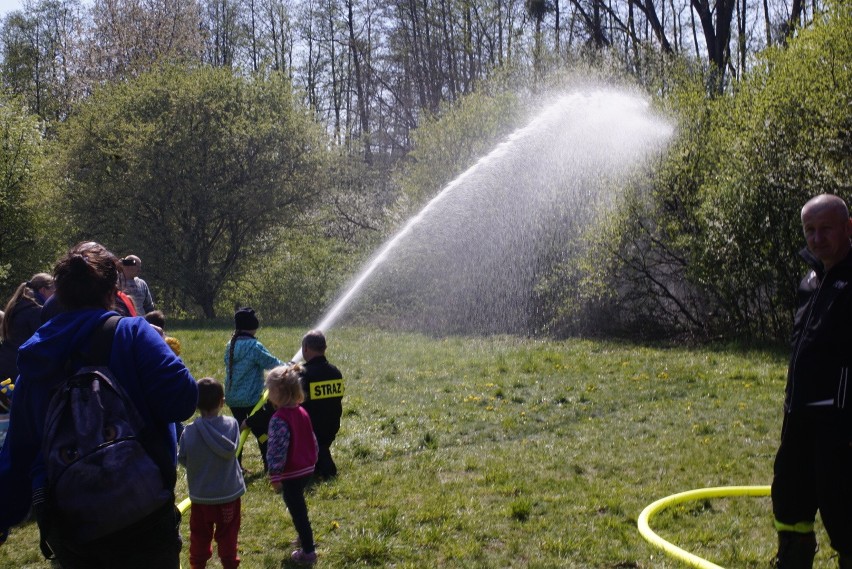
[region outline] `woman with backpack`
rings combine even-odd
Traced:
[[[197,403],[197,384],[185,365],[142,317],[119,318],[112,310],[118,275],[117,258],[97,242],[80,243],[59,260],[54,271],[56,294],[63,309],[35,333],[19,350],[19,374],[6,442],[0,454],[0,540],[5,541],[9,527],[22,522],[33,505],[43,537],[63,569],[151,568],[178,569],[181,541],[178,524],[181,518],[174,505],[177,446],[174,424],[192,417]],[[134,482],[135,488],[124,483],[124,479]],[[149,497],[140,501],[139,492]]]

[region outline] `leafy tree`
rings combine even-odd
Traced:
[[[676,108],[680,133],[654,180],[637,185],[613,223],[598,229],[591,255],[571,275],[576,281],[585,278],[587,294],[578,303],[558,305],[556,321],[561,331],[574,331],[572,317],[592,307],[611,308],[605,326],[641,334],[688,333],[704,336],[737,335],[753,338],[784,338],[788,333],[796,285],[804,269],[796,253],[803,245],[799,216],[801,206],[810,197],[823,192],[839,194],[848,200],[852,191],[852,103],[852,72],[847,63],[852,57],[852,8],[838,2],[814,26],[804,30],[785,48],[768,52],[760,67],[744,79],[737,93],[712,100],[703,99],[696,82],[684,82],[670,99]]]
[[[707,246],[699,262],[703,274],[726,276],[714,279],[719,289],[731,291],[724,304],[736,312],[738,327],[763,336],[785,336],[795,299],[793,294],[803,267],[795,253],[803,246],[799,213],[806,199],[821,193],[835,193],[848,200],[852,186],[852,97],[852,71],[847,63],[852,57],[852,9],[842,2],[783,49],[768,52],[764,66],[753,73],[744,84],[732,104],[721,107],[713,135],[734,151],[715,158],[718,169],[705,188],[701,215],[707,228]]]
[[[66,194],[71,214],[85,236],[102,240],[117,252],[135,252],[145,260],[145,273],[155,287],[171,288],[200,307],[206,317],[214,317],[216,304],[223,287],[239,280],[250,267],[265,262],[265,255],[276,248],[281,228],[291,224],[303,206],[313,199],[321,182],[318,173],[324,150],[317,129],[304,109],[295,104],[289,82],[278,73],[267,79],[239,77],[226,68],[183,69],[170,67],[144,74],[131,82],[113,85],[94,94],[62,132],[63,149],[58,165],[67,178]]]
[[[236,283],[223,292],[219,305],[223,311],[232,309],[236,305],[248,305],[253,307],[267,320],[275,320],[290,326],[295,325],[310,327],[331,301],[331,297],[342,283],[343,264],[352,257],[352,251],[342,241],[323,236],[310,221],[306,224],[284,230],[279,245],[274,253],[267,256],[263,263],[256,263],[247,268],[245,275]]]
[[[0,40],[2,44],[2,61],[3,83],[10,92],[21,96],[33,113],[48,121],[62,120],[69,114],[74,103],[81,97],[84,90],[79,47],[83,31],[82,9],[80,0],[39,0],[27,4],[28,11],[14,11],[4,19],[0,28]]]
[[[177,2],[169,0],[93,0],[90,10],[93,25],[87,45],[89,58],[88,69],[95,82],[130,77],[151,69],[159,62],[196,62],[200,60],[204,43],[200,24],[202,7],[194,0],[185,0]]]
[[[490,94],[484,90],[464,97],[455,105],[445,107],[443,112],[424,121],[414,134],[415,149],[410,153],[410,164],[405,169],[402,182],[403,191],[416,207],[426,198],[430,198],[447,183],[469,167],[479,158],[489,152],[519,121],[518,99],[510,93]]]
[[[43,174],[45,155],[45,143],[40,125],[36,117],[29,115],[17,99],[8,100],[4,94],[0,99],[0,221],[0,290],[6,298],[19,283],[29,278],[33,273],[49,269],[59,248],[57,236],[62,235],[62,219],[52,213],[54,198]]]

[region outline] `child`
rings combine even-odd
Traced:
[[[329,363],[325,355],[327,347],[326,338],[320,330],[311,330],[303,336],[301,346],[304,359],[302,383],[306,398],[302,405],[309,414],[319,446],[319,455],[316,467],[316,476],[327,479],[337,476],[337,467],[332,458],[330,448],[340,428],[344,390],[343,376],[338,368]]]
[[[317,444],[308,413],[299,405],[304,399],[301,383],[302,370],[299,365],[275,367],[269,374],[266,380],[269,401],[277,408],[268,425],[269,442],[268,447],[269,476],[272,487],[277,492],[281,492],[298,534],[301,547],[291,553],[291,559],[297,563],[313,564],[317,558],[313,536],[304,495],[304,490],[314,470],[318,453]]]
[[[179,356],[181,351],[181,345],[179,340],[175,337],[169,336],[165,333],[165,316],[163,312],[159,310],[153,310],[144,315],[145,320],[149,322],[160,334],[175,354]]]
[[[225,401],[238,423],[242,424],[262,396],[264,385],[264,371],[282,365],[281,361],[270,353],[255,337],[259,324],[255,311],[251,308],[247,307],[238,309],[234,315],[235,331],[226,348],[224,360],[226,369],[225,394]],[[253,426],[252,431],[257,439],[265,471],[268,470],[266,454],[267,448],[267,438],[266,425]],[[239,458],[241,464],[241,454]]]
[[[224,569],[236,569],[240,562],[237,550],[237,539],[241,521],[241,497],[246,490],[242,472],[236,457],[236,450],[239,440],[239,426],[234,418],[220,414],[224,404],[224,390],[219,382],[211,378],[203,378],[198,381],[198,408],[200,415],[195,421],[186,427],[180,441],[178,455],[179,462],[186,467],[189,494],[192,504],[190,516],[190,569],[203,569],[212,555],[211,542],[215,536],[218,548],[218,554]]]

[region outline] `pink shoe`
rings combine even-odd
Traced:
[[[316,551],[309,553],[304,552],[301,548],[296,550],[291,553],[291,559],[297,563],[310,565],[314,564],[317,560],[317,555]]]

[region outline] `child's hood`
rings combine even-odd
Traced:
[[[230,458],[235,456],[239,437],[234,438],[235,430],[238,434],[238,429],[235,429],[235,422],[228,421],[224,415],[210,418],[199,418],[194,422],[200,436],[210,449],[218,455],[224,458]]]

